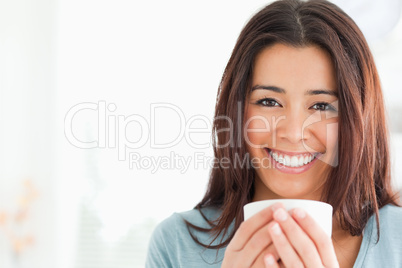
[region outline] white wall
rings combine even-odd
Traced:
[[[55,193],[53,189],[55,177],[53,167],[53,144],[52,126],[54,106],[54,62],[55,3],[49,0],[28,1],[24,0],[15,0],[11,1],[0,1],[0,211],[15,212],[20,201],[19,196],[24,190],[23,183],[26,179],[30,179],[39,192],[39,197],[31,204],[29,217],[20,224],[14,224],[13,234],[34,234],[35,244],[24,251],[20,259],[21,265],[35,264],[35,267],[51,267],[55,263],[54,250],[56,243],[54,239],[55,213],[54,201]],[[11,267],[11,253],[10,242],[5,236],[4,230],[0,229],[0,267]],[[7,223],[11,223],[11,219],[8,213]]]

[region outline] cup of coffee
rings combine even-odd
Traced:
[[[301,208],[305,210],[322,228],[330,237],[332,233],[332,213],[333,209],[331,205],[327,203],[312,200],[296,199],[273,199],[271,200],[266,200],[249,203],[244,206],[244,219],[246,220],[263,209],[272,205],[279,202],[283,204],[287,211],[296,208]]]

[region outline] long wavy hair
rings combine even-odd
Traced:
[[[318,46],[329,53],[336,71],[339,107],[339,165],[332,168],[325,183],[321,200],[333,206],[334,216],[340,223],[342,228],[354,236],[361,234],[369,218],[374,214],[379,227],[379,209],[387,204],[396,204],[391,185],[388,133],[385,115],[382,91],[374,60],[364,36],[352,19],[337,6],[327,1],[313,0],[305,2],[298,0],[280,0],[268,5],[253,16],[243,29],[239,36],[223,75],[218,91],[212,135],[214,154],[217,160],[227,158],[230,168],[223,168],[219,165],[211,170],[209,183],[204,198],[195,206],[209,224],[211,228],[201,228],[186,221],[190,234],[197,243],[209,248],[222,248],[230,242],[243,219],[243,206],[253,200],[255,172],[252,167],[236,165],[239,156],[244,157],[247,153],[243,134],[245,101],[250,91],[254,60],[259,52],[266,47],[279,43],[294,47]],[[215,240],[221,235],[227,239],[221,239],[216,246],[201,244],[192,233],[191,229],[210,233]],[[214,220],[209,219],[203,214],[201,209],[209,206],[218,207],[221,211],[219,218]],[[227,230],[234,220],[234,227],[230,234]],[[234,132],[221,131],[230,127]]]

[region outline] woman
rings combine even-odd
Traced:
[[[402,233],[398,223],[402,221],[402,211],[397,205],[391,190],[388,139],[381,88],[375,64],[363,35],[351,18],[335,5],[325,1],[312,1],[285,0],[272,3],[256,14],[247,24],[240,35],[224,73],[218,93],[213,133],[215,158],[220,161],[212,168],[208,189],[202,201],[191,211],[172,215],[156,228],[150,243],[147,261],[147,267],[370,267],[402,267]],[[331,204],[334,208],[332,237],[328,237],[301,208],[287,213],[279,202],[243,222],[243,206],[255,200],[292,198],[318,200]]]

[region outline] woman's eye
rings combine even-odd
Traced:
[[[331,104],[327,103],[317,103],[313,105],[312,108],[319,111],[336,111],[336,109]]]
[[[257,103],[259,105],[270,107],[280,106],[280,105],[276,100],[268,98],[263,98],[265,99],[258,100]]]

